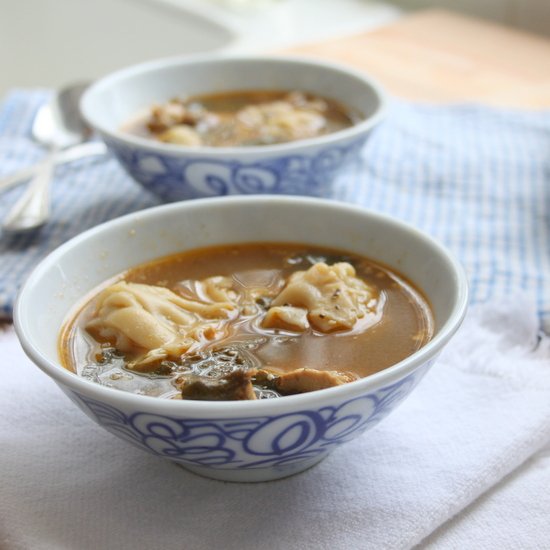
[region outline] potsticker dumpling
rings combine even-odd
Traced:
[[[132,362],[134,367],[141,366],[167,358],[178,358],[198,342],[215,338],[224,324],[219,322],[227,319],[236,307],[233,302],[215,300],[228,297],[227,282],[221,278],[214,278],[205,282],[206,291],[202,295],[211,301],[203,301],[187,299],[164,287],[120,281],[108,287],[98,296],[96,308],[92,320],[87,323],[86,329],[95,339],[112,344],[119,351],[137,359]]]

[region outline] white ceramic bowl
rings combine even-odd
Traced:
[[[161,60],[134,66],[109,75],[92,85],[82,99],[81,110],[86,120],[102,137],[111,151],[135,180],[167,201],[216,195],[266,193],[323,196],[327,194],[336,175],[350,162],[357,159],[370,131],[382,118],[385,102],[383,93],[370,77],[351,68],[322,61],[293,57],[226,57],[208,55]],[[273,89],[304,90],[334,99],[362,114],[363,120],[350,128],[320,137],[279,145],[229,148],[187,147],[162,143],[131,135],[120,130],[121,125],[154,103],[163,102],[176,96],[242,89]]]
[[[109,431],[148,451],[177,462],[194,472],[213,478],[235,481],[257,481],[275,479],[299,472],[316,463],[339,445],[357,436],[383,418],[414,388],[461,323],[466,310],[467,286],[463,270],[444,248],[416,229],[386,216],[345,204],[314,199],[268,196],[207,199],[171,204],[132,214],[98,226],[69,241],[48,256],[33,272],[22,288],[15,307],[14,322],[22,346],[31,359],[58,384],[80,409]],[[168,254],[204,246],[252,241],[295,242],[337,248],[367,256],[398,270],[424,291],[434,310],[436,327],[435,336],[426,346],[396,365],[357,381],[326,390],[262,401],[226,402],[177,401],[132,394],[98,385],[60,367],[57,344],[60,327],[70,311],[96,285],[132,266]]]

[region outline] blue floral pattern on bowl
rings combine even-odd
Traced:
[[[320,458],[339,445],[352,439],[367,429],[375,425],[409,394],[430,366],[431,362],[395,383],[336,405],[272,416],[209,419],[181,418],[143,412],[126,413],[112,406],[72,392],[72,396],[97,422],[110,431],[143,449],[186,466],[197,466],[210,468],[239,470],[272,467]]]
[[[363,134],[360,138],[338,146],[322,147],[307,155],[283,154],[252,161],[201,157],[198,150],[196,155],[182,156],[173,156],[126,145],[121,142],[104,137],[107,144],[129,174],[146,188],[166,201],[172,201],[202,197],[241,194],[285,194],[315,196],[327,196],[337,174],[350,163],[358,159],[367,136]]]

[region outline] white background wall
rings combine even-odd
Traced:
[[[506,24],[519,27],[529,31],[540,33],[550,36],[550,0],[390,0],[395,4],[407,9],[413,9],[431,7],[441,7],[482,17]]]

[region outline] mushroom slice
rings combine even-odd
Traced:
[[[357,376],[348,372],[326,371],[308,368],[303,368],[278,376],[273,383],[273,387],[279,392],[284,395],[309,392],[328,388],[341,385],[356,380]]]

